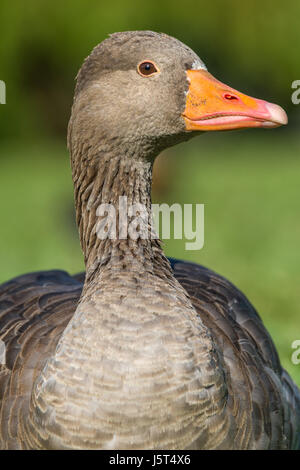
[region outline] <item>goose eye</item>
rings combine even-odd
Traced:
[[[138,66],[138,70],[139,74],[146,77],[154,74],[158,72],[158,69],[154,63],[150,61],[143,61],[145,62],[141,62]]]

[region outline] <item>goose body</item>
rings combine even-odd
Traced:
[[[277,106],[245,96],[213,79],[198,56],[186,46],[168,35],[140,31],[114,34],[96,47],[84,63],[78,75],[68,137],[72,168],[78,229],[85,258],[86,272],[74,277],[63,271],[49,271],[25,274],[0,286],[0,336],[6,347],[6,361],[0,368],[0,447],[4,449],[300,449],[300,392],[280,363],[275,347],[258,314],[243,294],[225,278],[199,265],[166,258],[157,238],[139,236],[135,239],[128,237],[98,238],[99,204],[113,204],[120,217],[119,196],[126,196],[129,202],[142,204],[151,211],[151,174],[154,157],[163,149],[203,131],[247,127],[275,127],[286,122],[285,112]],[[148,221],[140,220],[147,233],[151,230]]]

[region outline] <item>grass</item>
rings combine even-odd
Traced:
[[[166,154],[164,167],[168,173],[164,176],[165,194],[155,194],[155,202],[205,203],[205,247],[199,251],[185,251],[185,240],[165,240],[165,248],[168,255],[194,261],[206,265],[228,278],[244,292],[260,313],[278,348],[282,363],[300,386],[300,365],[293,365],[291,361],[293,340],[300,339],[300,325],[298,315],[300,300],[299,278],[300,272],[300,219],[299,190],[300,162],[299,158],[300,140],[285,133],[275,133],[271,132],[260,133],[250,132],[234,134],[228,133],[218,136],[209,133],[191,142],[169,150]],[[73,205],[72,186],[67,150],[63,144],[43,143],[1,146],[0,167],[0,205],[1,217],[0,240],[0,281],[34,270],[59,268],[73,273],[83,269],[83,261],[73,217]]]

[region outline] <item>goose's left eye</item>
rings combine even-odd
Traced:
[[[156,65],[151,61],[142,61],[138,66],[138,70],[139,74],[145,77],[151,76],[152,75],[158,72],[158,69]]]

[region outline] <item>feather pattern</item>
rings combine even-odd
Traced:
[[[243,294],[227,280],[206,268],[194,264],[166,258],[159,240],[152,237],[151,202],[152,165],[161,150],[191,137],[194,133],[188,132],[182,114],[185,108],[189,86],[187,70],[202,62],[192,50],[170,36],[147,31],[116,33],[98,45],[84,63],[78,75],[68,134],[74,189],[77,223],[87,271],[74,276],[58,270],[25,274],[0,286],[0,338],[5,346],[5,363],[0,365],[0,448],[5,449],[300,449],[300,392],[280,363],[275,347],[258,314]],[[120,196],[127,198],[128,204],[142,204],[148,216],[140,220],[141,233],[136,237],[99,237],[99,204],[114,205],[117,222],[116,231],[125,227]],[[157,76],[142,77],[137,71],[137,64],[150,59],[159,64]],[[126,214],[130,224],[134,216]]]
[[[219,409],[211,423],[210,433],[214,436],[213,444],[208,446],[208,433],[201,442],[188,443],[187,448],[219,448],[248,449],[298,449],[300,445],[300,397],[299,390],[281,366],[273,343],[257,313],[243,294],[227,280],[208,269],[196,264],[170,259],[174,275],[188,293],[197,313],[210,331],[222,355],[222,361],[227,384],[225,409],[228,414],[234,416],[234,421],[226,420]],[[1,449],[35,448],[39,446],[33,431],[29,438],[24,436],[28,431],[26,424],[30,411],[30,402],[33,385],[49,356],[54,352],[59,339],[75,311],[83,286],[84,272],[73,277],[62,271],[50,271],[27,274],[16,278],[1,286],[0,293],[0,325],[1,337],[6,347],[6,364],[0,367]]]

